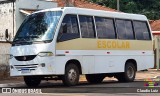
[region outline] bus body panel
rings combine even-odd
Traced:
[[[56,61],[58,62],[61,62],[59,66],[60,68],[63,65],[65,65],[67,61],[72,60],[72,59],[80,61],[82,69],[82,74],[86,74],[103,73],[111,73],[124,72],[124,67],[127,60],[135,60],[137,64],[137,71],[146,69],[155,67],[153,65],[154,59],[154,55],[150,54],[153,52],[149,51],[142,50],[140,51],[127,51],[109,50],[105,51],[104,50],[96,52],[98,51],[96,50],[90,50],[89,52],[92,53],[96,54],[97,55],[90,54],[86,55],[86,53],[88,53],[88,50],[57,50],[57,52],[61,53],[65,53],[65,51],[69,51],[69,53],[64,56],[58,57],[60,56],[56,57],[60,59]],[[149,54],[147,55],[143,55],[142,52],[145,52]],[[104,53],[103,55],[97,53]],[[111,53],[109,54],[107,54],[108,51]],[[80,53],[80,55],[77,54]],[[58,71],[63,71],[61,70],[60,70]],[[126,55],[129,54],[131,55]],[[78,59],[81,58],[83,59]],[[61,64],[62,63],[64,64]]]
[[[152,49],[154,48],[150,45],[152,45],[152,41],[125,40],[121,40],[99,39],[93,39],[79,38],[81,39],[77,39],[61,42],[57,43],[56,48],[57,49],[56,52],[58,54],[65,54],[66,58],[68,56],[81,56],[85,57],[88,62],[92,61],[91,60],[90,58],[87,58],[87,56],[93,56],[91,57],[95,60],[91,62],[94,62],[93,67],[94,65],[94,71],[91,71],[91,73],[86,71],[82,72],[84,74],[103,73],[109,73],[124,72],[124,67],[127,60],[135,60],[137,64],[137,71],[146,69],[151,68],[153,68],[154,56]],[[84,69],[83,65],[84,67],[85,65],[85,70],[90,70],[90,67],[86,67],[86,66],[90,66],[88,64],[84,63],[83,64],[84,60],[82,60],[82,65],[81,63],[82,69]],[[65,53],[66,51],[70,52],[66,54]],[[100,70],[104,68],[106,69],[102,70]]]
[[[81,66],[82,74],[88,74],[107,73],[111,73],[124,72],[125,65],[127,60],[135,60],[137,64],[137,71],[146,69],[151,68],[153,68],[154,64],[153,44],[152,43],[152,33],[151,36],[151,40],[131,40],[109,39],[88,38],[84,38],[80,37],[80,38],[61,42],[57,42],[57,39],[61,24],[64,17],[67,14],[83,15],[96,16],[111,18],[118,18],[132,20],[146,21],[148,22],[147,18],[143,15],[131,14],[115,12],[102,11],[89,9],[77,8],[55,8],[51,9],[48,9],[40,11],[33,13],[33,14],[42,12],[53,11],[62,11],[63,13],[55,30],[54,38],[53,38],[52,42],[48,43],[44,43],[28,45],[18,46],[12,46],[11,49],[11,53],[13,56],[17,56],[36,55],[35,59],[34,59],[30,61],[18,61],[14,58],[10,59],[10,65],[14,67],[11,71],[11,76],[26,76],[31,75],[29,76],[36,75],[64,75],[66,63],[71,60],[75,60],[79,61]],[[31,72],[29,73],[23,73],[17,69],[15,65],[26,65],[28,67],[33,67],[32,64],[37,64],[35,70],[31,70]],[[52,52],[54,56],[48,57],[41,57],[37,55],[41,52],[45,52],[47,51]],[[45,63],[45,67],[40,66],[43,63]],[[151,32],[150,26],[149,28],[150,32]],[[23,68],[23,66],[19,67]]]
[[[10,70],[11,76],[16,76],[33,75],[44,75],[55,74],[55,68],[54,70],[55,63],[54,65],[55,59],[55,57],[54,56],[50,57],[41,57],[38,55],[40,52],[51,51],[49,52],[54,52],[54,46],[53,48],[52,44],[48,43],[49,44],[37,44],[29,45],[17,46],[11,47],[11,53],[14,57],[11,59],[10,60],[10,65],[11,65],[15,68]],[[26,61],[22,61],[16,60],[16,56],[18,58],[19,56],[19,59],[23,59],[23,57],[32,56],[34,56],[35,54],[35,58],[32,60]],[[23,69],[27,68],[31,68],[30,69],[31,72],[27,73],[21,73],[21,69],[25,68]],[[45,63],[45,67],[41,67],[42,62],[43,63]]]

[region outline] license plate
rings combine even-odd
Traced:
[[[30,69],[21,69],[21,73],[30,73]]]

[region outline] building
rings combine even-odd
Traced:
[[[156,36],[154,35],[159,35],[160,37],[160,20],[151,20],[150,23],[153,35]]]
[[[159,71],[160,65],[160,60],[159,62],[160,58],[160,20],[150,20],[150,24],[152,31],[152,32],[154,39],[154,45],[155,59],[155,69],[156,67]]]
[[[0,22],[1,20],[0,25],[0,39],[1,43],[3,41],[5,41],[4,34],[5,30],[8,29],[9,29],[9,32],[13,32],[13,26],[12,28],[13,24],[13,3],[0,3]],[[9,33],[11,34],[9,35],[13,37],[13,34]]]
[[[10,34],[9,35],[13,37],[13,34],[12,36],[11,32],[13,32],[13,26],[12,28],[13,24],[13,3],[8,3],[10,2],[4,3],[0,2],[0,22],[1,20],[0,25],[0,73],[6,71],[3,69],[7,69],[2,66],[8,64],[8,60],[9,56],[8,53],[9,55],[10,44],[9,44],[5,42],[5,38],[4,34],[6,29],[10,29],[8,30],[10,33]],[[0,76],[1,78],[1,73]]]

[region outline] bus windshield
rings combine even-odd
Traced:
[[[57,25],[60,18],[62,14],[62,12],[60,11],[49,11],[47,12],[42,12],[29,15],[24,21],[20,27],[13,41],[13,43],[17,43],[22,44],[20,43],[28,42],[32,43],[35,42],[39,42],[52,41],[53,37],[55,32],[56,26]]]

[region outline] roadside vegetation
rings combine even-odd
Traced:
[[[160,19],[160,0],[119,0],[120,2],[120,11],[130,13],[134,13],[146,15],[150,20],[155,20]],[[99,4],[100,5],[101,5],[112,8],[117,9],[117,0],[87,0],[87,1]]]

